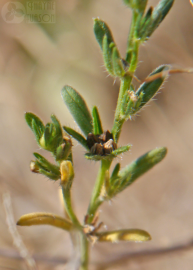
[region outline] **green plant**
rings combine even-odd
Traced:
[[[79,269],[84,270],[88,269],[89,253],[89,249],[90,243],[94,243],[98,241],[107,241],[114,242],[123,240],[140,242],[150,240],[151,236],[145,231],[137,229],[127,229],[111,231],[100,231],[102,223],[97,224],[98,218],[98,208],[104,202],[110,200],[126,188],[139,177],[158,163],[165,157],[167,150],[165,147],[157,148],[143,155],[124,168],[120,170],[120,162],[116,164],[111,175],[109,173],[112,162],[117,156],[122,154],[130,149],[130,145],[118,147],[118,142],[124,122],[131,118],[143,108],[154,96],[157,93],[169,74],[183,71],[173,69],[168,65],[163,65],[155,69],[140,85],[136,91],[132,83],[137,66],[139,46],[145,42],[149,38],[165,17],[173,4],[174,0],[161,0],[155,8],[150,7],[146,12],[147,0],[124,0],[124,3],[131,8],[133,13],[130,31],[128,38],[126,55],[124,59],[121,57],[110,30],[107,24],[103,21],[99,19],[94,19],[94,33],[102,51],[105,66],[108,73],[115,78],[119,78],[120,82],[120,87],[112,130],[110,131],[103,129],[101,119],[97,107],[94,106],[91,114],[82,96],[74,89],[70,86],[65,86],[62,90],[62,96],[65,103],[81,130],[83,135],[66,126],[62,127],[56,116],[52,115],[51,118],[52,122],[45,124],[33,113],[26,113],[25,118],[27,123],[33,132],[38,144],[41,148],[50,152],[55,160],[55,164],[51,163],[38,153],[34,153],[35,160],[30,163],[31,172],[43,174],[53,181],[59,180],[63,195],[64,204],[67,217],[65,218],[49,213],[33,213],[22,216],[17,223],[17,225],[25,226],[47,224],[60,228],[71,233],[72,231],[80,237],[80,252],[81,256]],[[95,185],[92,193],[88,210],[82,223],[78,220],[73,208],[71,200],[71,191],[74,175],[71,137],[78,141],[85,149],[85,158],[91,160],[98,161],[101,163]]]

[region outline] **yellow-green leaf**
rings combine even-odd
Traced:
[[[151,240],[151,237],[149,233],[143,230],[137,229],[125,229],[123,230],[119,230],[103,232],[97,233],[96,236],[98,237],[98,241],[103,242],[112,242],[127,241],[138,242],[142,242]]]
[[[31,213],[21,216],[19,220],[17,221],[17,225],[22,226],[42,225],[49,225],[57,227],[68,231],[72,229],[72,223],[61,217],[57,215],[56,215],[50,213],[38,212],[36,213]]]

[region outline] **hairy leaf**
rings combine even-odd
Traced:
[[[94,106],[92,111],[93,123],[93,134],[102,134],[103,132],[102,124],[101,121],[100,116],[98,110],[96,106]]]
[[[92,122],[92,117],[86,104],[86,103],[82,97],[76,90],[71,87],[67,85],[62,89],[62,97],[69,110],[73,117],[76,122],[86,137],[93,129]]]

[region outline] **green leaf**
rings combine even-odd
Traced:
[[[130,149],[131,145],[125,145],[127,146],[120,147],[110,153],[111,154],[105,155],[94,155],[91,153],[86,153],[85,156],[86,159],[91,160],[97,161],[102,160],[112,160],[112,159],[117,157],[119,155],[126,152]]]
[[[159,73],[163,72],[163,75],[158,78],[154,80],[149,82],[145,82],[142,84],[140,86],[136,92],[136,96],[140,97],[141,95],[141,93],[143,93],[141,103],[138,107],[136,111],[133,113],[135,113],[150,101],[155,95],[157,93],[164,82],[168,75],[167,73],[164,73],[164,71],[169,71],[170,67],[169,65],[162,65],[155,69],[148,77],[149,78],[154,75]]]
[[[103,21],[98,18],[95,18],[94,21],[94,32],[96,39],[98,42],[102,51],[103,51],[103,39],[106,34],[107,41],[107,44],[109,44],[113,42],[114,42],[113,37],[109,28],[107,24]]]
[[[153,12],[153,18],[155,18],[161,14],[161,17],[160,24],[162,20],[163,22],[163,20],[168,13],[172,6],[174,2],[174,0],[161,0],[156,7]]]
[[[154,9],[151,18],[152,16],[152,21],[149,28],[147,32],[147,37],[150,37],[155,30],[160,24],[168,13],[172,6],[174,2],[174,0],[161,0],[158,4]]]
[[[138,12],[142,12],[143,13],[146,7],[148,0],[123,0],[124,3],[130,8]]]
[[[76,140],[85,148],[88,150],[89,150],[89,148],[87,144],[87,140],[79,133],[75,131],[76,130],[69,128],[71,127],[63,126],[63,129]]]
[[[44,137],[45,143],[45,147],[44,149],[52,151],[53,149],[54,151],[54,147],[52,147],[52,143],[55,136],[55,128],[53,123],[47,123],[45,127]]]
[[[63,135],[62,128],[59,121],[58,120],[55,115],[52,114],[51,117],[51,119],[54,125],[55,129],[55,136],[56,136],[61,140]]]
[[[59,146],[58,147],[56,150],[56,153],[54,154],[55,158],[56,161],[60,162],[64,160],[68,159],[69,155],[70,155],[72,146],[71,142],[67,141],[64,143],[63,143]]]
[[[32,119],[32,124],[31,122],[32,126],[32,129],[35,136],[35,138],[38,144],[41,137],[41,132],[34,119]]]
[[[39,173],[47,177],[52,180],[56,181],[56,180],[60,179],[60,175],[52,173],[52,172],[47,171],[43,169],[39,169]]]
[[[45,167],[47,166],[37,160],[35,161],[31,161],[30,164],[30,170],[34,173],[42,174],[49,178],[49,179],[54,180],[58,180],[60,177],[60,173],[58,172],[49,171],[48,168]]]
[[[165,156],[168,150],[164,147],[160,147],[148,152],[134,161],[130,164],[120,171],[116,179],[112,182],[108,193],[109,197],[112,197],[123,190],[128,186],[131,184],[138,178],[162,160]]]
[[[94,155],[91,153],[86,153],[85,156],[86,159],[95,161],[108,160],[113,160],[111,159],[115,157],[110,154],[108,155]]]
[[[118,173],[120,169],[120,163],[117,163],[116,166],[115,166],[111,176],[111,178],[113,178],[117,177]]]
[[[60,177],[60,170],[59,166],[57,166],[51,163],[46,159],[38,153],[33,153],[37,160],[36,159],[36,164],[42,169],[47,171],[48,172],[55,174],[55,175]]]
[[[102,42],[103,46],[102,45],[103,56],[104,64],[107,70],[111,76],[112,76],[116,75],[114,73],[112,59],[112,55],[113,47],[115,47],[115,43],[114,42],[108,43],[108,39],[106,35],[105,35],[103,39],[103,44]]]
[[[145,41],[149,36],[149,32],[151,31],[150,28],[151,28],[153,23],[152,21],[152,17],[153,7],[150,7],[147,12],[145,16],[143,17],[139,23],[138,31],[137,35],[141,40],[141,42]]]
[[[138,242],[142,242],[151,240],[151,237],[149,233],[143,230],[137,229],[124,229],[122,230],[108,231],[97,233],[96,234],[97,238],[98,236],[98,241],[103,242],[112,242],[116,243],[120,241],[127,241]]]
[[[91,133],[93,129],[92,122],[92,118],[87,106],[84,100],[80,94],[74,89],[71,87],[67,85],[62,89],[62,97],[69,110],[73,117],[76,122],[86,137],[87,137],[89,133]]]
[[[112,57],[113,71],[115,75],[115,76],[122,77],[125,75],[125,71],[124,68],[123,63],[118,50],[116,46],[113,49],[112,53]]]
[[[45,127],[45,129],[44,133],[39,142],[40,146],[44,149],[51,152],[55,153],[57,147],[61,144],[62,144],[62,137],[59,131],[59,134],[56,133],[58,132],[57,128],[54,123],[47,123]]]
[[[127,146],[123,146],[118,148],[111,153],[111,156],[112,154],[115,158],[116,157],[121,154],[126,152],[130,149],[132,145],[125,145]]]
[[[35,114],[27,112],[26,114],[25,112],[25,119],[28,125],[33,132],[35,136],[38,143],[39,143],[39,141],[44,132],[45,128],[43,123]]]
[[[114,76],[123,77],[125,73],[124,66],[118,50],[113,39],[113,37],[109,28],[107,24],[99,19],[95,19],[94,22],[94,33],[103,53],[103,56],[104,64],[106,68],[110,75]]]
[[[100,116],[98,110],[96,106],[94,106],[92,110],[93,124],[93,134],[102,134],[103,132],[102,124],[101,121]]]

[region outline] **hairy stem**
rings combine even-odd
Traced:
[[[114,137],[115,142],[117,142],[119,138],[121,131],[122,126],[125,120],[126,119],[121,116],[122,101],[125,93],[129,88],[132,80],[132,76],[128,75],[127,75],[121,79],[119,94],[118,98],[117,105],[115,113],[114,122],[112,130],[112,133]]]
[[[79,229],[81,229],[81,226],[73,210],[71,202],[71,194],[69,189],[64,189],[66,188],[62,187],[63,198],[65,207],[65,209],[69,217],[74,225]]]
[[[100,200],[100,196],[101,190],[103,186],[106,174],[106,171],[109,170],[110,164],[111,166],[111,161],[105,159],[101,161],[101,165],[97,178],[93,191],[91,199],[87,213],[89,217],[88,218],[88,223],[91,223],[93,219],[98,208],[102,202],[102,200]]]
[[[138,17],[138,13],[134,12],[133,13],[132,22],[129,35],[127,48],[126,61],[128,61],[130,65],[129,68],[128,72],[121,80],[119,93],[116,110],[115,112],[114,125],[113,123],[112,133],[114,137],[115,142],[117,142],[119,138],[124,121],[125,123],[125,119],[121,114],[122,102],[126,91],[130,89],[130,86],[132,81],[133,75],[135,72],[137,67],[138,59],[138,54],[140,42],[135,36],[136,20],[137,22]]]
[[[136,22],[138,17],[138,13],[134,11],[133,10],[132,19],[132,20],[129,33],[127,45],[126,58],[125,60],[129,63],[131,62],[131,60],[133,52],[133,38],[135,34]]]

